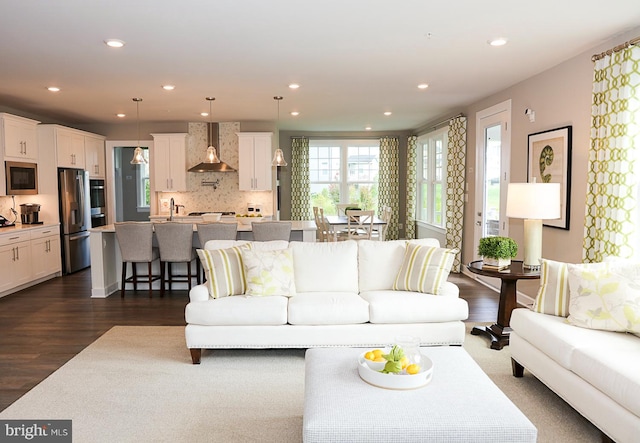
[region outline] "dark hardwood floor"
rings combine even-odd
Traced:
[[[187,291],[167,291],[163,299],[156,295],[150,299],[146,290],[135,292],[128,290],[124,299],[117,293],[105,299],[90,299],[90,270],[85,270],[74,274],[54,279],[16,293],[0,298],[0,410],[3,410],[115,325],[152,325],[185,326],[184,309],[188,299]],[[494,322],[497,316],[498,295],[484,286],[465,276],[452,274],[450,280],[459,285],[461,297],[468,301],[470,311],[469,322]]]

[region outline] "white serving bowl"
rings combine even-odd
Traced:
[[[365,358],[365,354],[370,351],[365,351],[360,355],[359,360],[363,360],[366,363],[368,367],[374,371],[379,371],[383,370],[386,364],[386,360],[381,362],[372,361]]]
[[[388,389],[401,390],[416,389],[425,386],[431,381],[433,374],[433,363],[426,355],[422,354],[422,365],[419,373],[414,375],[402,374],[387,374],[377,371],[371,369],[368,364],[362,353],[358,359],[358,372],[361,378],[366,382],[374,386]]]
[[[221,220],[222,213],[206,213],[201,215],[204,222],[217,222]]]

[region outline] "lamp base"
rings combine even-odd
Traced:
[[[531,270],[540,270],[540,264],[542,245],[542,219],[524,219],[524,253],[523,268]]]

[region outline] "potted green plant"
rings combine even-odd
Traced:
[[[483,259],[483,265],[501,268],[508,266],[511,262],[511,259],[517,255],[518,248],[516,242],[512,239],[508,237],[493,236],[491,237],[485,237],[480,239],[478,247],[478,253]]]

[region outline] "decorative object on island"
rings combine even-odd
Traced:
[[[507,267],[511,264],[511,259],[517,255],[518,249],[517,243],[512,239],[508,237],[494,236],[486,237],[480,239],[478,246],[478,255],[483,258],[483,267],[487,267],[497,269],[502,269]]]
[[[208,146],[204,161],[188,169],[188,172],[195,172],[199,173],[210,172],[234,172],[237,171],[226,163],[221,161],[216,148],[214,145],[214,138],[218,138],[218,125],[213,123],[212,110],[212,103],[216,98],[209,96],[204,98],[209,102],[209,116],[210,120],[207,127],[207,134]],[[216,190],[219,183],[211,181],[202,181],[202,186],[213,186]],[[220,147],[219,142],[217,147]]]
[[[139,103],[144,99],[140,98],[134,98],[132,99],[136,104],[136,109],[137,131],[137,145],[134,151],[133,157],[129,164],[144,164],[148,163],[147,159],[145,158],[144,153],[140,145],[140,136],[139,113]]]
[[[539,270],[542,256],[542,220],[560,218],[560,183],[508,183],[506,213],[507,217],[524,219],[524,256],[523,265],[525,269]]]
[[[560,187],[560,216],[544,222],[544,225],[569,230],[570,199],[571,169],[572,125],[559,128],[536,133],[528,135],[528,182],[551,183],[558,183]]]

